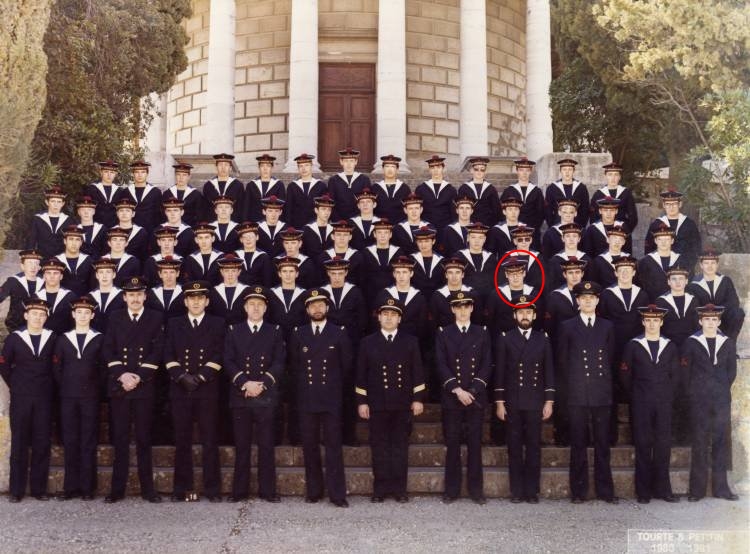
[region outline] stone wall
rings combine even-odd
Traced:
[[[510,156],[526,154],[526,136],[525,119],[526,113],[525,84],[526,68],[525,33],[526,17],[525,12],[526,2],[522,0],[489,0],[487,4],[487,47],[489,127],[488,132],[489,156]]]
[[[458,165],[460,150],[459,136],[460,36],[460,0],[407,0],[406,6],[407,86],[407,161],[413,167],[422,167],[425,159],[435,153],[446,154],[448,167]]]
[[[291,0],[238,0],[236,7],[236,60],[235,83],[235,152],[239,166],[245,168],[256,163],[254,157],[266,151],[284,160],[288,145],[288,91]]]
[[[209,28],[210,16],[209,9],[211,0],[192,0],[193,16],[183,23],[189,39],[185,51],[188,61],[188,66],[184,72],[179,75],[176,82],[168,93],[167,112],[167,150],[172,154],[201,154],[202,129],[206,121]]]

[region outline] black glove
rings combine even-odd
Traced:
[[[185,391],[189,392],[193,392],[197,389],[199,385],[199,381],[197,377],[189,373],[183,373],[178,379],[178,383],[182,386]]]

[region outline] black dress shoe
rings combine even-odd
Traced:
[[[639,497],[638,496],[637,501],[639,504],[649,504],[650,502],[650,498],[646,497]]]
[[[575,496],[571,498],[571,503],[574,504],[583,504],[585,500],[581,497],[580,497]]]
[[[458,498],[453,496],[447,495],[443,495],[442,498],[442,502],[445,504],[449,504],[454,503],[457,499]]]
[[[91,501],[95,499],[95,495],[90,493],[86,493],[86,494],[81,495],[81,500],[84,501]]]
[[[676,497],[678,496],[671,494],[673,495],[665,495],[658,498],[662,500],[669,503],[679,503],[680,501],[679,497]]]
[[[123,497],[118,495],[110,495],[112,494],[105,496],[104,503],[111,504],[113,504],[123,499]]]
[[[385,499],[383,496],[373,495],[370,499],[371,503],[383,503]]]
[[[184,502],[186,501],[186,497],[185,493],[175,493],[171,495],[170,500],[172,502]]]
[[[221,495],[207,495],[206,497],[210,503],[220,503],[224,500],[223,499]]]
[[[23,497],[19,495],[10,495],[8,500],[9,500],[10,503],[20,503]]]
[[[533,495],[528,497],[527,497],[526,501],[529,503],[533,504],[537,504],[539,503],[539,499],[537,495]]]
[[[343,500],[331,500],[331,503],[335,506],[341,508],[348,508],[349,504],[346,499],[341,499]]]
[[[155,493],[144,495],[141,497],[148,502],[151,503],[159,503],[163,502],[161,496]]]
[[[397,503],[408,503],[409,499],[408,495],[405,494],[395,495],[395,499]]]
[[[80,497],[79,493],[65,493],[58,495],[56,498],[61,501],[66,501],[74,499]]]
[[[46,494],[40,494],[36,495],[33,495],[34,498],[39,501],[48,501],[50,500],[50,496]]]
[[[511,496],[510,502],[514,504],[519,504],[523,502],[524,500],[522,497],[514,496],[512,498]]]
[[[281,502],[281,498],[278,494],[274,494],[272,495],[266,495],[259,497],[263,500],[270,503],[279,503]]]
[[[688,495],[688,502],[697,502],[701,500],[702,500],[703,497],[692,495]]]
[[[305,497],[305,502],[309,504],[313,504],[318,503],[321,499],[321,497]]]
[[[485,505],[487,501],[485,497],[483,496],[479,496],[477,497],[473,497],[471,498],[472,502],[473,502],[478,505]]]
[[[722,499],[730,501],[738,501],[740,497],[736,494],[730,492],[725,494],[719,495],[714,495],[716,499],[717,498]]]
[[[246,501],[250,498],[249,497],[244,495],[230,495],[226,500],[230,503],[237,503]]]
[[[598,499],[607,503],[612,504],[619,504],[619,498],[615,496],[611,496],[613,497],[599,497]]]

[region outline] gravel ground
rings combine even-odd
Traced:
[[[720,536],[720,542],[700,552],[750,552],[747,530],[750,519],[750,503],[746,497],[735,503],[710,499],[691,505],[684,500],[676,505],[654,500],[647,506],[624,500],[616,507],[594,500],[578,507],[561,500],[544,500],[538,505],[512,505],[506,500],[491,500],[483,507],[464,500],[444,506],[437,497],[414,497],[410,504],[400,505],[390,500],[374,506],[366,497],[350,497],[350,509],[339,509],[325,502],[315,505],[305,504],[301,498],[284,498],[280,505],[256,501],[240,504],[189,503],[152,505],[133,497],[110,507],[99,501],[40,502],[30,498],[13,505],[0,497],[0,552],[46,553],[89,552],[157,553],[322,552],[501,552],[628,552],[628,529],[707,530],[727,530],[735,532]]]

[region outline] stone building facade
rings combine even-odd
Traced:
[[[193,0],[193,16],[184,23],[189,40],[186,50],[189,64],[169,92],[159,99],[162,115],[155,119],[148,134],[148,152],[154,166],[152,176],[154,183],[170,182],[173,160],[188,161],[198,166],[209,164],[211,153],[232,151],[242,172],[254,172],[255,156],[266,151],[278,157],[279,171],[294,169],[288,161],[301,152],[316,154],[324,172],[335,167],[335,150],[346,145],[362,150],[362,170],[377,169],[378,157],[391,152],[405,159],[402,171],[423,170],[423,159],[435,153],[446,154],[448,169],[459,170],[471,154],[503,158],[526,154],[535,159],[552,152],[552,134],[547,92],[550,80],[549,0]]]

